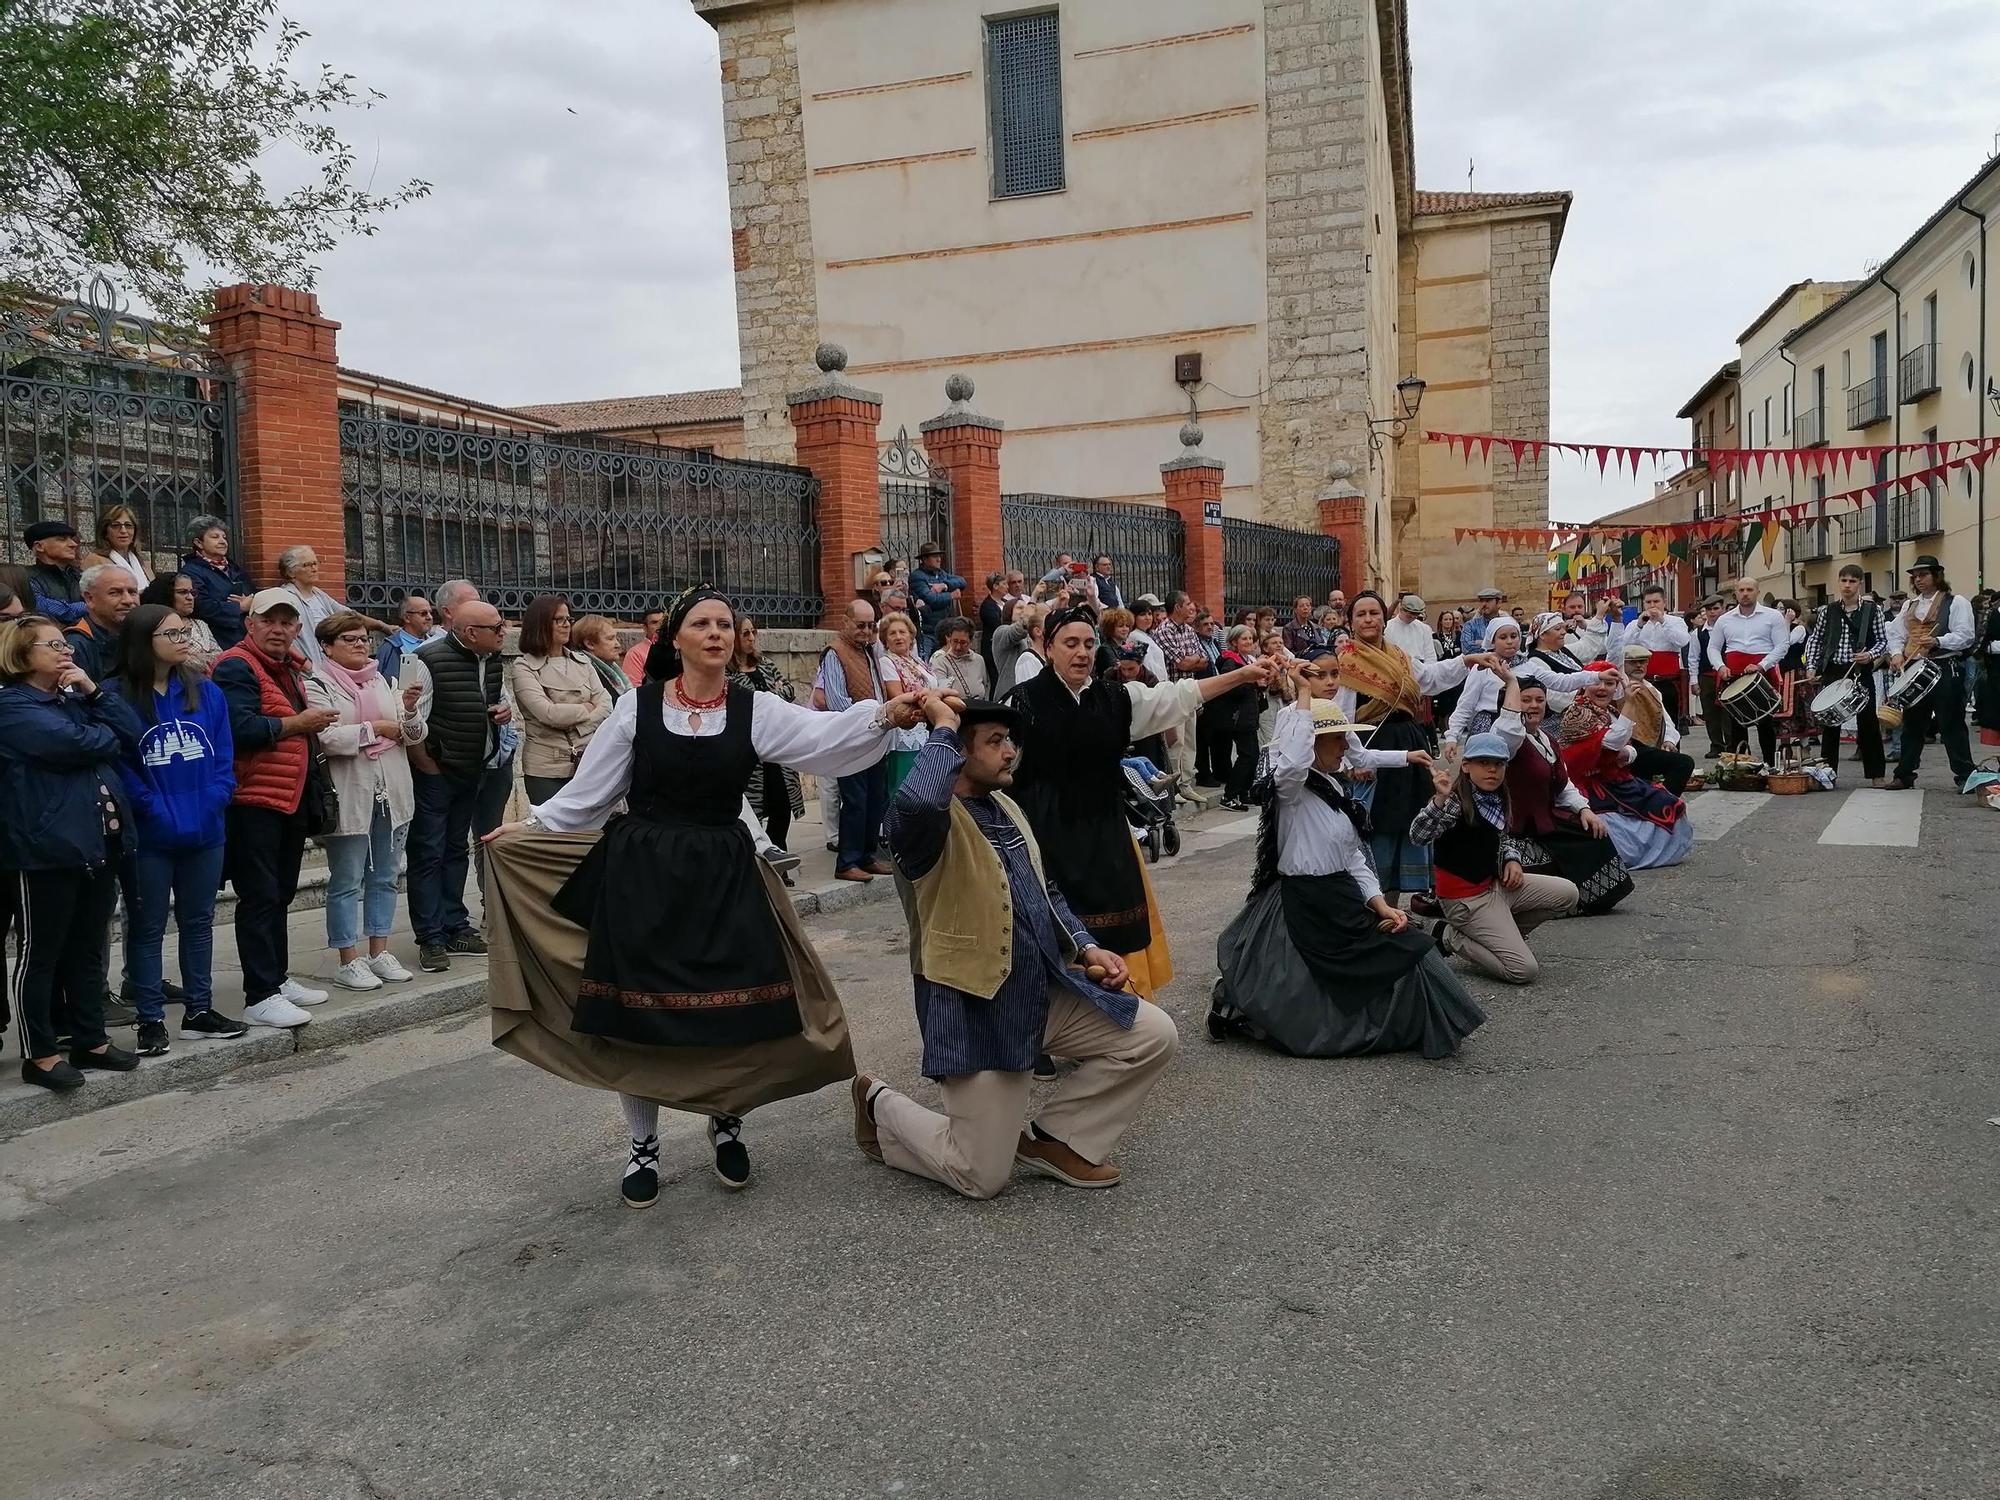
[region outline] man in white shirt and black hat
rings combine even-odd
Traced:
[[[1934,723],[1944,745],[1955,789],[1976,769],[1970,751],[1965,709],[1963,659],[1975,641],[1975,625],[1970,600],[1951,591],[1937,556],[1926,554],[1917,556],[1907,571],[1913,595],[1886,627],[1892,682],[1917,658],[1926,657],[1941,668],[1942,678],[1930,691],[1904,706],[1898,766],[1889,787],[1901,790],[1913,789],[1925,741]]]

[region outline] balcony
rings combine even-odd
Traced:
[[[1842,552],[1861,552],[1890,546],[1887,508],[1878,502],[1867,504],[1854,513],[1839,517],[1839,543]]]
[[[1889,394],[1889,383],[1886,376],[1879,376],[1852,387],[1848,393],[1848,426],[1850,430],[1862,430],[1889,420],[1891,413]]]
[[[1826,446],[1829,440],[1827,430],[1826,411],[1823,405],[1810,408],[1802,409],[1795,413],[1792,431],[1792,446],[1796,449],[1810,449]]]
[[[1828,523],[1823,520],[1808,520],[1792,527],[1787,533],[1787,559],[1789,563],[1804,563],[1828,559],[1831,554],[1827,539]]]
[[[1898,497],[1891,502],[1893,535],[1897,541],[1906,541],[1937,534],[1942,531],[1940,515],[1940,497],[1935,489],[1929,488]]]
[[[1899,363],[1899,404],[1910,404],[1936,393],[1940,388],[1938,373],[1938,347],[1935,342],[1915,347],[1903,355]]]

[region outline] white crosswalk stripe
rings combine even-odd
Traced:
[[[1823,845],[1917,847],[1920,842],[1923,795],[1921,791],[1886,791],[1867,789],[1851,792],[1817,842]]]
[[[1722,791],[1701,792],[1688,799],[1689,814],[1694,824],[1696,842],[1711,842],[1721,839],[1745,819],[1773,799],[1771,794],[1762,792]]]

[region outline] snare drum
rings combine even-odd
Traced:
[[[1814,721],[1824,727],[1838,728],[1866,708],[1870,699],[1869,689],[1864,679],[1859,677],[1849,677],[1824,685],[1812,698],[1809,711]]]
[[[1891,706],[1906,711],[1933,691],[1944,679],[1944,668],[1937,662],[1927,657],[1920,657],[1907,663],[1903,671],[1892,680],[1886,693],[1885,702]]]
[[[1779,709],[1781,701],[1779,691],[1762,671],[1753,670],[1742,674],[1724,687],[1719,696],[1719,704],[1739,724],[1750,725],[1771,717]]]

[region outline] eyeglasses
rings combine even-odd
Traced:
[[[359,633],[349,632],[335,637],[334,644],[350,646],[364,646],[368,644],[369,636],[364,632]]]
[[[153,639],[184,645],[192,640],[192,631],[185,628],[155,630]]]
[[[461,625],[460,629],[465,632],[489,632],[497,634],[502,633],[503,625],[497,624],[467,624]]]
[[[47,648],[63,654],[74,654],[74,647],[65,640],[59,638],[51,640],[41,640],[32,643],[30,649],[39,648]]]

